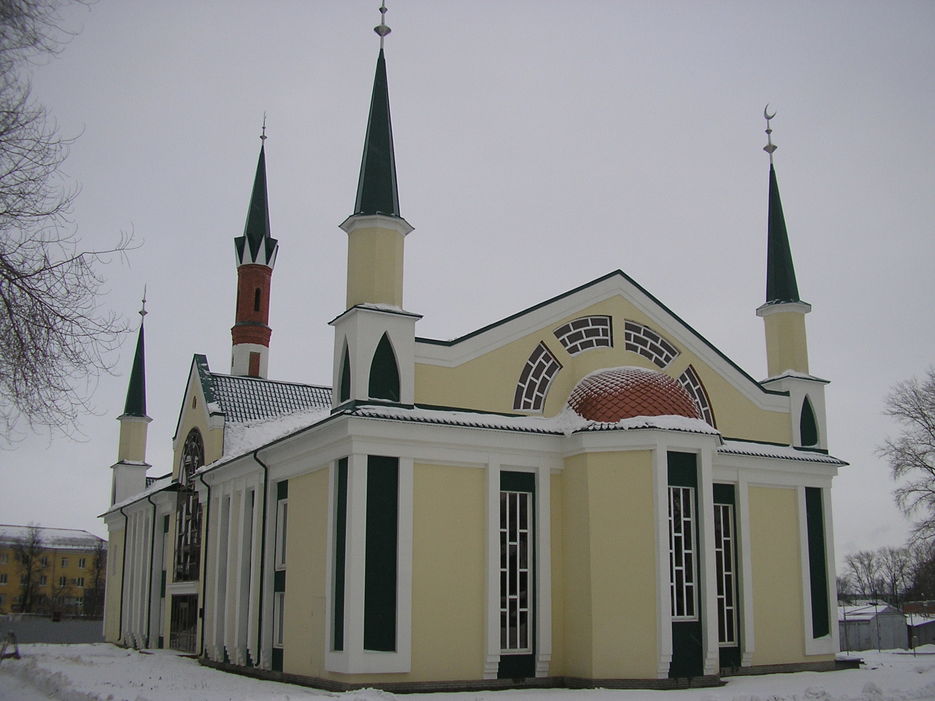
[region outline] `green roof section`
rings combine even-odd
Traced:
[[[144,326],[141,321],[127,393],[124,411],[124,416],[146,417],[145,360],[144,343]]]
[[[799,295],[793,263],[775,170],[770,163],[769,180],[769,199],[766,304],[801,301]]]
[[[378,214],[400,217],[398,197],[394,149],[393,143],[385,59],[382,47],[377,60],[371,103],[362,159],[354,215],[371,215]]]
[[[238,260],[241,264],[254,262],[267,263],[272,260],[277,241],[271,237],[270,228],[265,157],[265,144],[261,144],[253,187],[246,219],[243,236],[235,238],[235,244]],[[249,247],[249,255],[246,255],[246,247]],[[264,255],[259,255],[262,249]]]

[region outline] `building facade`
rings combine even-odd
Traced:
[[[348,238],[346,308],[335,317],[330,387],[268,380],[268,313],[278,242],[270,235],[264,149],[260,153],[244,234],[234,240],[238,282],[230,375],[210,370],[206,357],[195,354],[181,403],[171,473],[148,479],[142,326],[124,414],[108,523],[111,553],[105,629],[107,640],[131,646],[168,646],[194,652],[206,663],[338,689],[362,686],[407,689],[494,687],[506,684],[671,686],[684,679],[715,684],[722,669],[829,669],[838,650],[830,487],[842,461],[828,453],[825,385],[809,368],[804,318],[811,306],[800,299],[769,144],[767,300],[756,311],[764,320],[769,378],[756,381],[633,279],[618,270],[449,342],[416,336],[417,315],[402,300],[404,243],[412,228],[399,212],[384,51],[378,56],[355,209],[341,225]]]
[[[61,614],[79,616],[101,616],[105,584],[104,579],[106,567],[106,542],[101,538],[83,530],[0,524],[0,613],[20,613]]]

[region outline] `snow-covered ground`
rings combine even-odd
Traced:
[[[60,645],[21,645],[22,660],[0,660],[0,701],[35,701],[46,699],[65,701],[305,701],[328,698],[343,701],[389,701],[397,695],[375,690],[365,690],[336,694],[287,684],[264,682],[203,667],[194,660],[161,650],[140,652],[118,648],[108,644]],[[399,695],[401,699],[430,698],[434,701],[527,701],[534,698],[549,701],[635,701],[652,698],[656,701],[898,701],[935,699],[935,645],[921,647],[918,654],[895,651],[860,653],[866,663],[860,669],[821,673],[801,673],[729,678],[725,687],[671,691],[561,690],[529,690]]]

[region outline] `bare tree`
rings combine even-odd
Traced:
[[[32,102],[26,65],[33,56],[58,52],[67,37],[56,22],[61,4],[77,0],[1,0],[0,5],[0,445],[10,445],[16,425],[24,418],[31,428],[56,427],[67,431],[86,410],[96,376],[110,367],[109,353],[116,348],[127,328],[125,321],[100,306],[101,265],[127,249],[131,241],[123,235],[109,250],[83,250],[68,217],[77,191],[65,182],[60,169],[71,141],[60,137],[44,108]]]
[[[911,573],[911,560],[908,548],[900,548],[889,546],[883,546],[877,552],[877,561],[879,578],[882,582],[887,601],[892,605],[898,607],[910,585]]]
[[[846,573],[858,594],[868,598],[874,597],[883,590],[883,582],[879,575],[879,565],[876,551],[867,550],[847,555],[845,559]]]
[[[32,612],[40,603],[38,593],[41,577],[47,568],[46,561],[47,555],[40,528],[30,524],[25,535],[14,542],[11,547],[20,572],[20,583],[19,610],[26,613]]]
[[[886,440],[879,450],[879,454],[887,459],[894,479],[900,482],[894,493],[897,503],[907,515],[919,517],[914,526],[915,538],[930,540],[935,536],[935,367],[931,367],[921,380],[914,378],[897,384],[887,397],[885,413],[894,418],[902,425],[902,431],[897,437]]]

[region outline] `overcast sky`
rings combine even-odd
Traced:
[[[814,306],[807,320],[812,372],[828,380],[830,452],[850,462],[833,484],[837,557],[856,549],[903,543],[909,526],[892,502],[889,470],[873,450],[897,427],[880,412],[892,384],[922,373],[935,360],[935,326],[932,315],[935,203],[935,78],[935,2],[754,2],[554,0],[390,0],[386,46],[401,212],[416,229],[407,239],[405,307],[423,315],[417,335],[451,339],[620,267],[753,376],[766,377],[762,321],[754,313],[765,297],[767,182],[763,106],[771,104],[778,175],[801,296]],[[62,135],[79,137],[64,168],[81,190],[73,220],[86,247],[103,247],[131,231],[141,247],[107,267],[106,304],[135,321],[144,282],[148,285],[147,358],[150,475],[171,470],[171,444],[192,353],[205,353],[213,370],[228,372],[235,277],[232,239],[242,233],[265,111],[271,226],[281,245],[272,288],[270,378],[330,384],[333,318],[344,309],[346,236],[337,228],[353,207],[378,42],[371,28],[380,20],[376,0],[280,1],[100,0],[89,7],[69,8],[62,24],[77,33],[61,55],[34,67],[34,96],[54,113]],[[134,340],[129,337],[93,396],[97,414],[82,421],[83,440],[30,435],[0,457],[0,521],[106,531],[97,516],[106,509]]]

